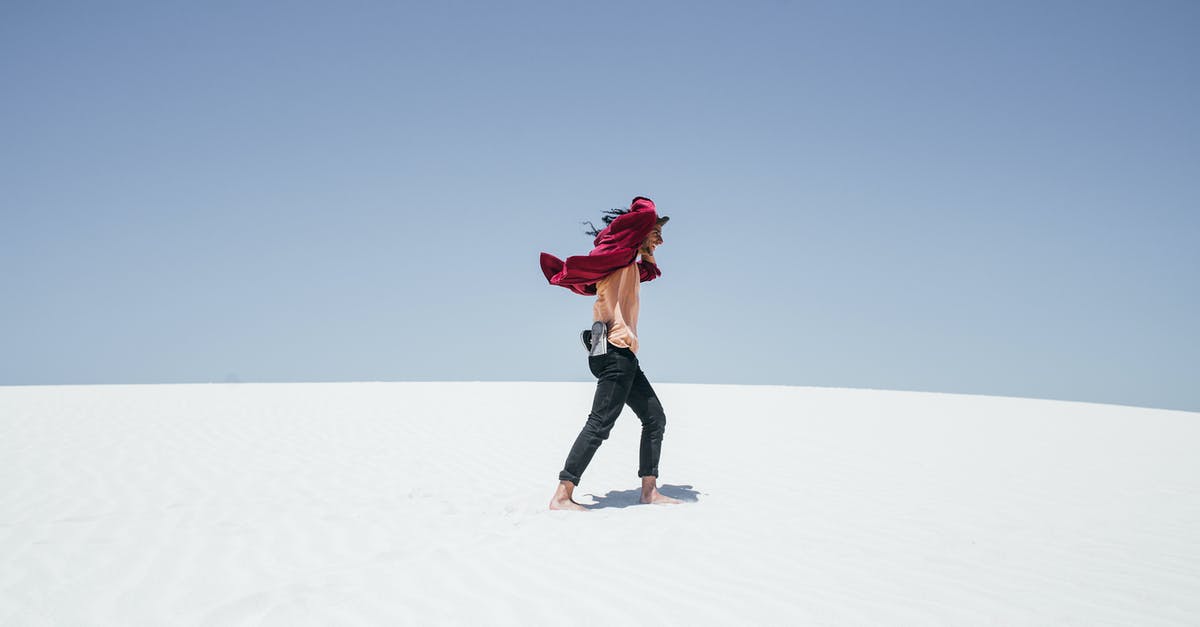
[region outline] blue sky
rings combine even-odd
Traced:
[[[0,13],[0,384],[394,380],[591,380],[575,334],[590,322],[590,300],[544,284],[537,253],[581,254],[591,247],[580,223],[646,194],[671,218],[658,256],[664,275],[643,290],[641,362],[652,381],[844,386],[1041,397],[1200,410],[1200,37],[1200,4],[1153,2],[392,3],[3,3]]]

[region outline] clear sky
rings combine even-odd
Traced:
[[[581,222],[645,194],[672,218],[658,254],[664,277],[642,289],[641,362],[651,381],[865,387],[1041,397],[1200,410],[1200,5],[1193,1],[1039,2],[204,2],[82,3],[9,1],[0,11],[0,384],[394,380],[592,380],[576,333],[590,323],[591,300],[545,284],[536,261],[541,250],[565,257],[591,248]]]

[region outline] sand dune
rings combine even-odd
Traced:
[[[380,625],[477,624],[1138,625],[1200,625],[1200,414],[1090,404],[973,396],[813,388],[657,385],[669,415],[662,464],[663,492],[689,501],[676,507],[636,504],[638,420],[626,412],[576,491],[595,507],[584,514],[545,509],[567,449],[590,408],[592,385],[531,383],[357,383],[353,384],[243,384],[0,388],[0,625]]]

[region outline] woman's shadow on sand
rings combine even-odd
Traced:
[[[595,503],[584,505],[588,509],[619,508],[640,505],[640,488],[620,491],[610,491],[603,496],[589,495],[594,499]],[[662,484],[658,489],[661,494],[685,502],[695,502],[699,500],[700,493],[694,489],[692,485],[682,485]]]

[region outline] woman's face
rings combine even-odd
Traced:
[[[652,244],[656,246],[662,246],[662,225],[654,225],[654,231],[650,231],[650,233],[646,239],[646,244]]]
[[[650,250],[652,252],[654,248],[664,243],[662,236],[662,225],[656,225],[652,231],[647,236],[643,243],[642,248]]]
[[[646,240],[642,240],[642,250],[647,251],[652,255],[653,255],[655,247],[662,246],[662,225],[654,225],[654,231],[650,231],[650,234],[646,235]]]

